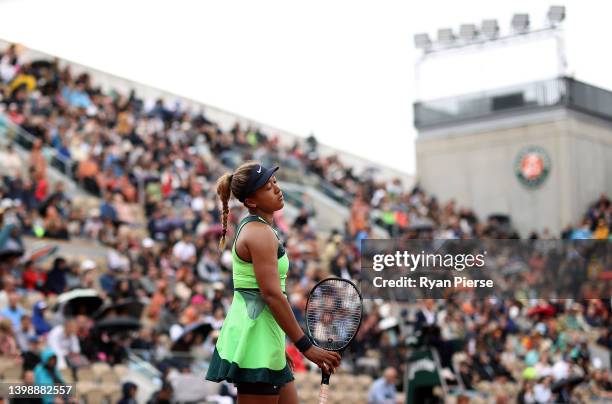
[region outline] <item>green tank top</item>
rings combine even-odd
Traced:
[[[207,373],[206,378],[216,382],[224,380],[234,383],[246,382],[253,383],[265,383],[281,386],[293,380],[293,375],[286,361],[285,348],[286,335],[275,319],[271,311],[261,296],[254,272],[253,264],[242,259],[236,254],[236,241],[232,245],[234,296],[231,306],[223,323]],[[281,289],[285,292],[285,283],[289,266],[289,261],[283,246],[279,244],[277,255],[278,259],[278,269]],[[248,222],[259,221],[269,224],[262,218],[252,214],[241,221],[235,239],[237,241],[240,231]]]
[[[282,291],[285,292],[285,287],[287,275],[289,268],[289,261],[283,245],[276,230],[260,216],[254,215],[250,215],[241,220],[233,243],[232,252],[232,260],[233,284],[235,289],[259,289],[256,279],[252,262],[245,261],[239,257],[236,251],[236,242],[243,227],[248,223],[255,221],[259,221],[269,225],[272,229],[279,240],[279,246],[277,251],[278,265],[278,269]]]

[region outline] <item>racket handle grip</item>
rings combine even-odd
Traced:
[[[329,384],[321,384],[320,387],[319,399],[318,404],[326,404],[327,402],[328,395],[329,391]]]

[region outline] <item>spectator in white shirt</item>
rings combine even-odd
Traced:
[[[2,277],[2,290],[0,290],[0,311],[6,309],[9,304],[9,294],[16,292],[16,285],[15,287],[16,282],[14,276],[7,274]]]
[[[181,241],[177,242],[174,246],[172,251],[174,256],[179,262],[184,263],[195,263],[196,255],[196,248],[193,242],[193,236],[189,233],[185,232],[183,236]]]
[[[548,356],[548,352],[542,352],[539,362],[534,365],[535,370],[536,370],[538,378],[542,378],[550,376],[552,373],[552,368],[549,362]]]
[[[6,150],[2,155],[3,164],[8,173],[16,178],[21,177],[22,167],[24,167],[24,163],[21,157],[14,149],[13,144],[8,144]]]
[[[568,378],[570,366],[569,365],[565,358],[561,357],[555,363],[552,368],[552,375],[555,381],[560,381]]]
[[[19,61],[17,56],[15,44],[9,46],[9,48],[0,59],[0,82],[9,83],[16,75],[19,69]]]
[[[127,255],[128,248],[127,244],[123,243],[116,246],[118,248],[110,249],[107,256],[108,263],[108,267],[112,270],[123,272],[126,272],[130,270],[130,263],[129,259]]]
[[[208,249],[207,248],[198,263],[197,267],[197,271],[199,278],[208,282],[216,282],[221,280],[222,272],[221,268],[216,259],[215,255],[216,253]]]
[[[540,383],[535,384],[533,392],[534,392],[534,397],[537,403],[547,403],[552,402],[552,393],[550,383],[551,385],[551,381],[549,377],[545,377]]]
[[[56,325],[49,333],[47,341],[48,347],[56,353],[58,361],[58,369],[65,369],[68,364],[67,359],[74,354],[80,355],[80,344],[76,333],[77,327],[75,320],[69,318],[64,325]]]

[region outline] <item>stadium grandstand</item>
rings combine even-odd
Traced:
[[[214,187],[216,179],[245,160],[255,159],[268,166],[281,164],[279,175],[288,205],[274,219],[292,263],[286,291],[296,318],[303,323],[307,295],[314,284],[330,275],[360,281],[360,242],[367,238],[438,239],[585,239],[612,240],[612,202],[604,192],[556,235],[543,228],[521,235],[512,225],[512,217],[479,217],[470,206],[460,206],[454,199],[440,200],[408,176],[321,145],[315,137],[301,139],[247,119],[162,92],[12,44],[1,43],[0,52],[0,374],[4,382],[37,383],[37,366],[45,361],[45,350],[52,349],[58,356],[57,368],[65,382],[75,383],[77,398],[86,403],[116,403],[134,387],[139,402],[234,402],[237,390],[230,384],[217,385],[202,378],[232,297],[231,250],[219,251],[218,238],[222,230],[220,206]],[[352,389],[334,391],[331,402],[367,403],[385,369],[394,368],[399,377],[389,379],[405,397],[410,357],[423,345],[435,347],[439,355],[431,394],[446,397],[446,402],[584,402],[612,400],[611,352],[612,332],[610,299],[548,301],[543,299],[427,300],[412,302],[366,300],[362,326],[351,348],[344,354],[340,371],[332,380]],[[288,342],[301,403],[316,401],[321,374]],[[239,203],[230,205],[229,241],[246,209]],[[522,258],[526,268],[538,268],[544,258],[536,252]],[[593,276],[609,279],[612,265],[610,258]]]

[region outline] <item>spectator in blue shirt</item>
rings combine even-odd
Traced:
[[[19,299],[19,295],[15,292],[8,295],[8,306],[0,312],[0,316],[1,316],[10,320],[12,324],[14,332],[20,330],[21,324],[21,318],[26,314],[23,308],[18,305]]]
[[[116,223],[117,220],[117,212],[113,204],[112,199],[112,194],[108,191],[104,196],[104,200],[100,206],[100,217],[103,219],[109,219]]]
[[[62,90],[62,98],[69,104],[74,107],[82,108],[87,109],[91,105],[91,101],[84,87],[83,83],[78,83],[73,87],[65,86]]]
[[[368,404],[395,404],[397,395],[396,385],[397,381],[397,370],[391,367],[389,367],[384,370],[383,376],[375,381],[372,385],[368,393]]]
[[[44,316],[44,310],[48,307],[44,300],[40,300],[34,305],[32,313],[32,322],[37,335],[42,335],[46,334],[51,330],[51,326],[46,320]]]

